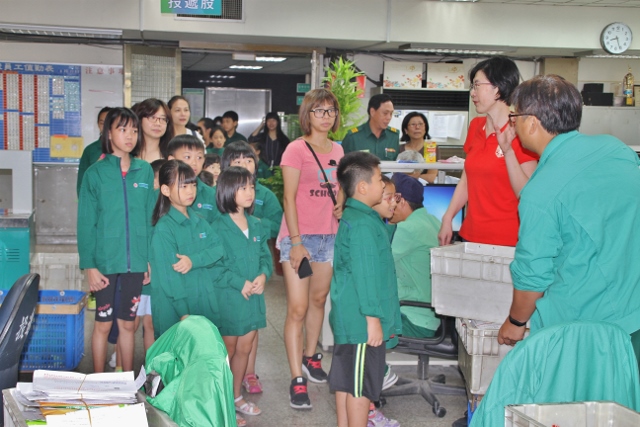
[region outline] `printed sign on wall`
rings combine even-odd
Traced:
[[[222,0],[161,0],[161,13],[174,14],[197,15],[209,15],[220,16],[222,13]]]

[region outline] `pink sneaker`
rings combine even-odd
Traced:
[[[260,381],[258,376],[254,374],[246,374],[243,379],[242,384],[248,393],[253,394],[262,393],[263,389]]]

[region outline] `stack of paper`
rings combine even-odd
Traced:
[[[26,394],[20,390],[29,400],[35,400],[41,402],[54,402],[76,404],[115,404],[136,403],[136,385],[132,372],[124,372],[85,374],[74,372],[36,370],[33,376],[32,391]]]
[[[138,379],[134,381],[133,372],[86,374],[71,372],[36,370],[33,376],[33,383],[18,383],[14,396],[18,403],[32,411],[38,406],[49,426],[89,426],[94,427],[118,425],[124,421],[123,425],[148,426],[144,404],[137,401],[136,393],[144,382],[146,375],[143,368]]]

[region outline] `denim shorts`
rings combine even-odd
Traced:
[[[335,234],[308,234],[300,236],[302,243],[309,253],[311,257],[310,262],[332,262],[333,260],[335,238]],[[289,236],[286,236],[280,242],[280,262],[285,262],[290,260],[291,240]]]

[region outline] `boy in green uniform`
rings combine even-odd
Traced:
[[[392,335],[401,333],[400,315],[394,263],[387,231],[378,213],[371,208],[381,202],[385,185],[382,179],[378,158],[370,153],[353,152],[344,156],[338,167],[337,175],[340,186],[348,197],[335,241],[334,258],[334,272],[331,284],[331,305],[330,320],[335,342],[329,381],[331,390],[336,392],[336,407],[339,427],[356,426],[366,426],[370,402],[379,400],[385,372],[385,343]]]
[[[205,154],[205,149],[202,143],[194,136],[185,134],[174,137],[169,143],[167,148],[168,160],[175,159],[183,161],[193,169],[197,177],[203,169]],[[215,193],[213,189],[198,179],[197,182],[197,193],[196,198],[191,208],[202,217],[211,225],[219,215],[216,208]]]
[[[237,132],[236,131],[238,124],[239,118],[238,114],[234,111],[226,111],[222,117],[222,121],[221,126],[225,132],[226,136],[225,147],[229,144],[236,141],[247,141],[247,138],[243,135]]]

